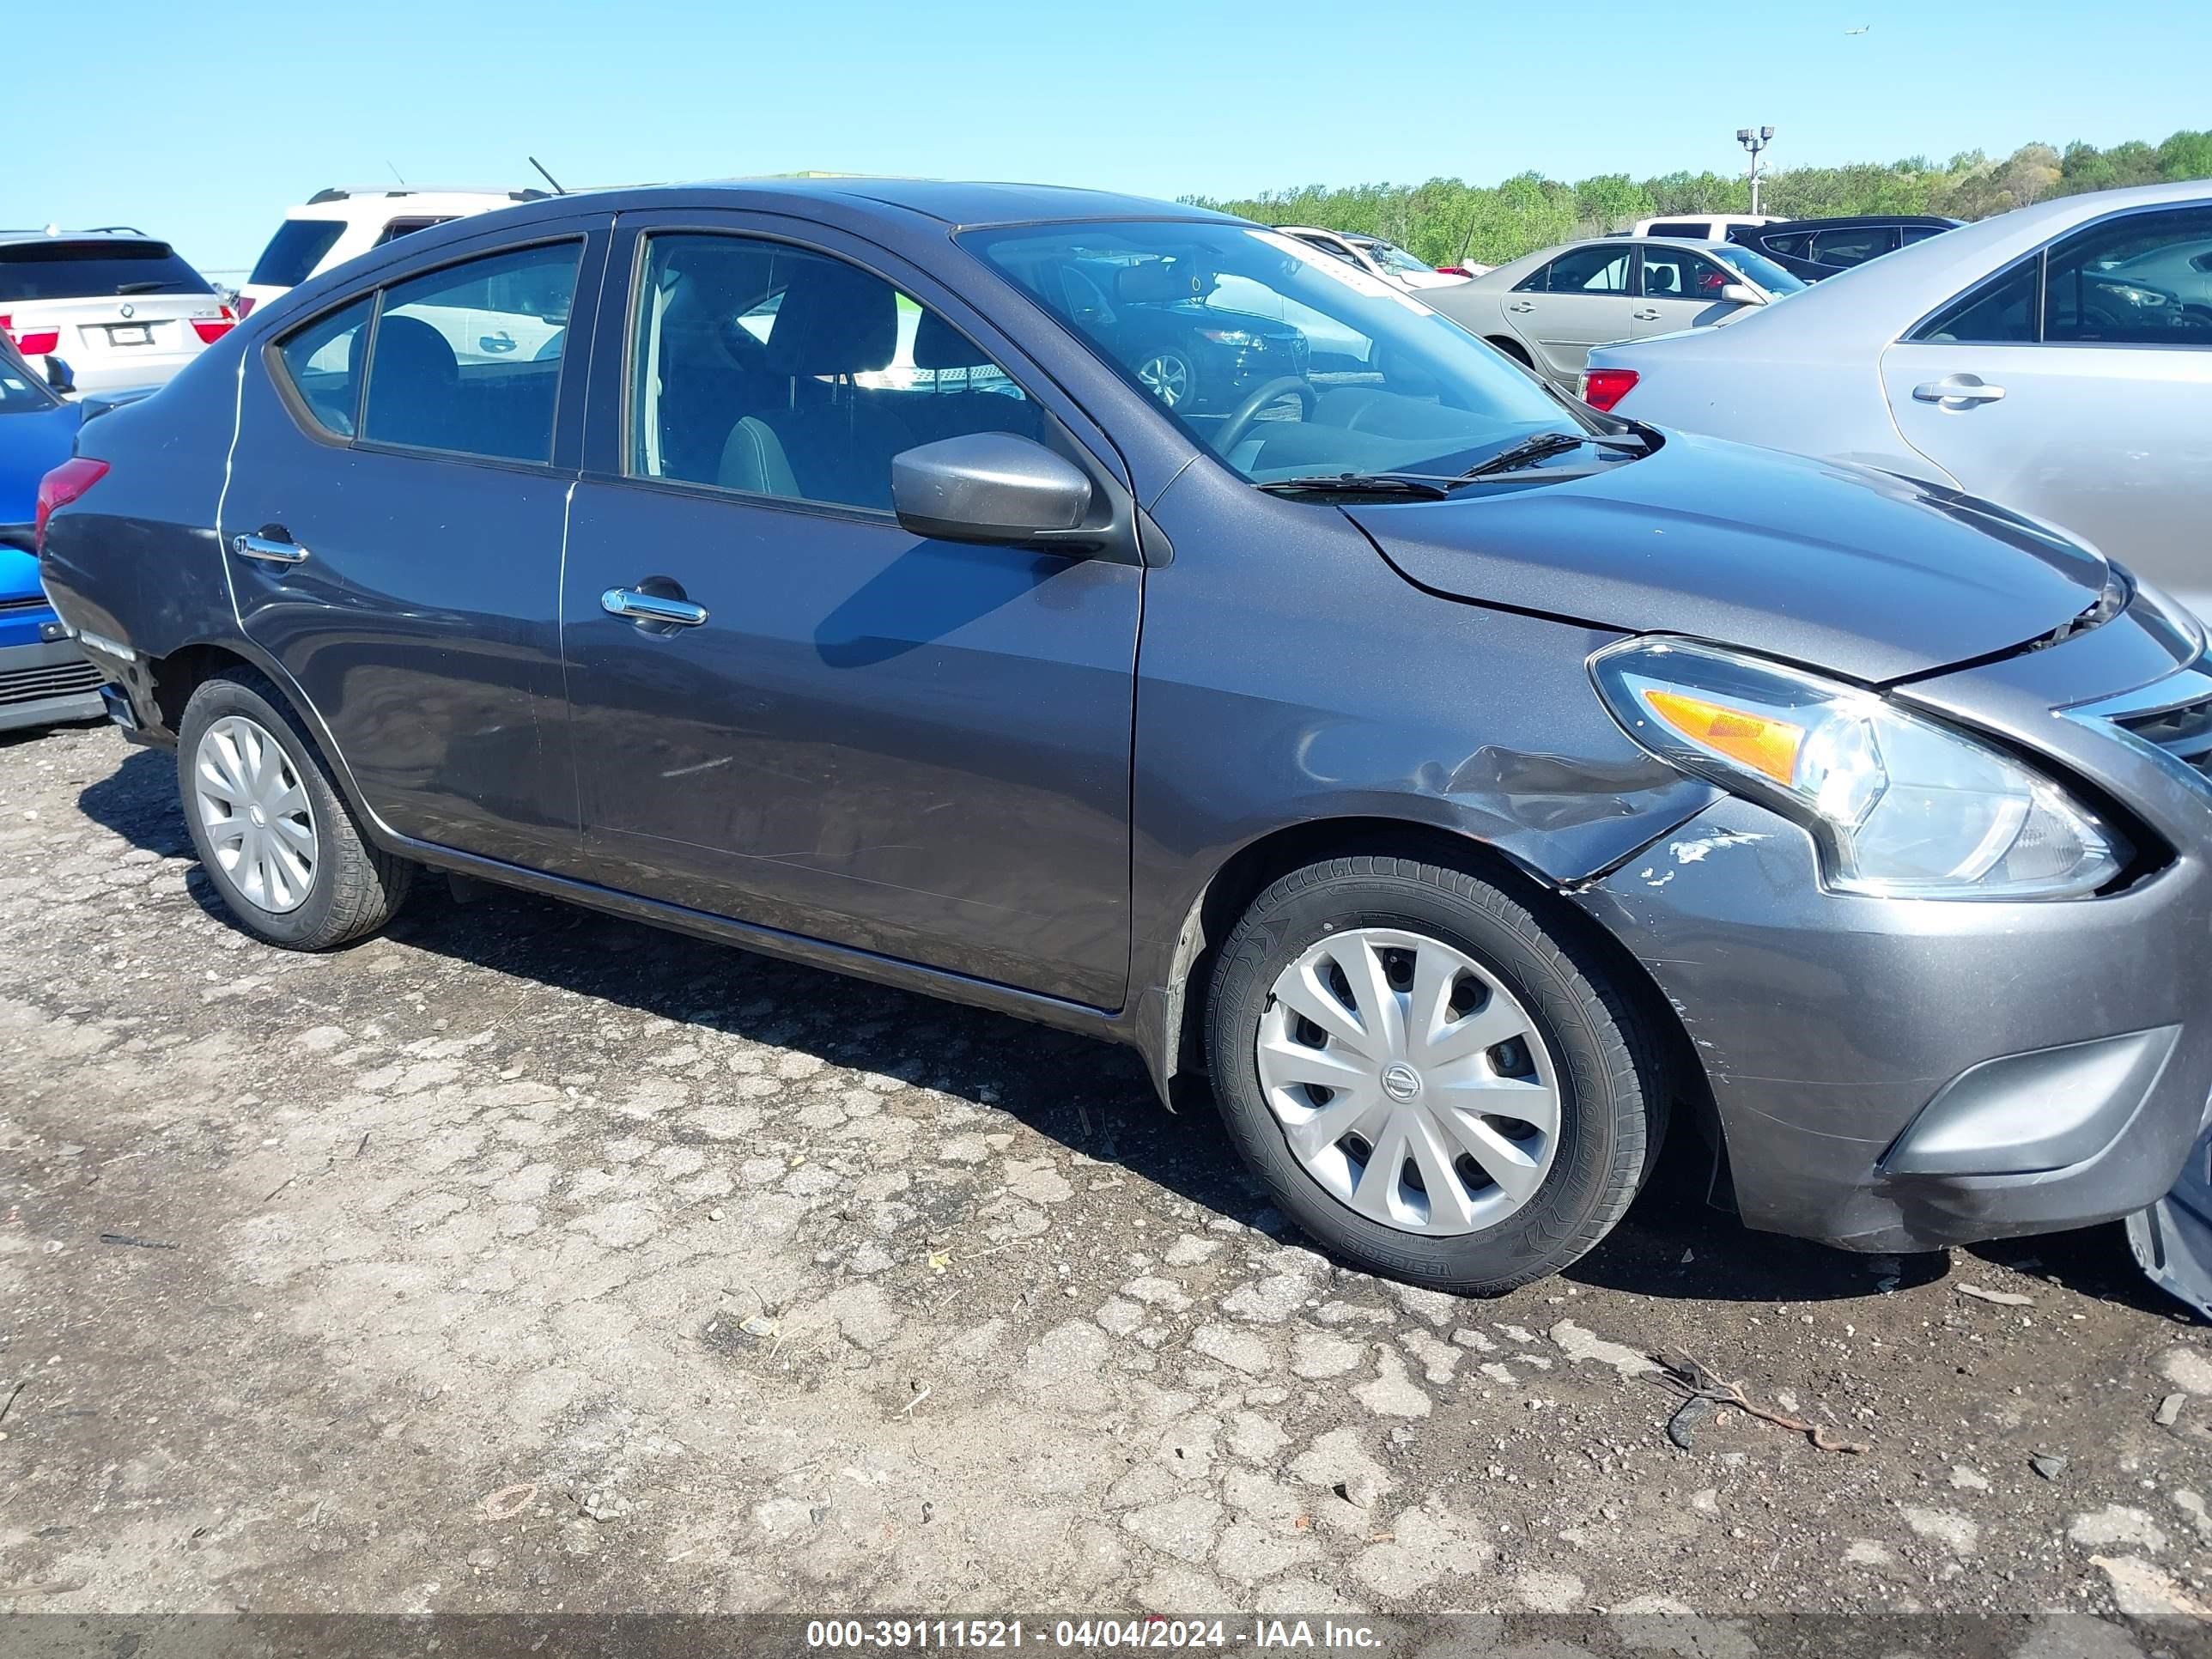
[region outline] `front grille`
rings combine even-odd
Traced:
[[[2202,774],[2212,778],[2212,696],[2191,702],[2141,714],[2118,714],[2112,716],[2114,723],[2139,738],[2162,750]]]
[[[27,703],[96,690],[104,682],[104,674],[89,662],[79,660],[0,672],[0,706]]]

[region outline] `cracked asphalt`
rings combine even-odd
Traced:
[[[0,1607],[19,1611],[377,1610],[1560,1611],[2207,1613],[2212,1600],[2212,1341],[2136,1274],[2117,1227],[1934,1257],[1863,1258],[1752,1234],[1707,1206],[1692,1135],[1680,1135],[1620,1233],[1565,1277],[1484,1304],[1410,1290],[1339,1267],[1291,1235],[1240,1174],[1210,1117],[1160,1109],[1132,1054],[529,898],[427,882],[386,937],[324,958],[267,950],[226,926],[191,859],[168,757],[75,728],[0,741]],[[1850,1455],[1725,1407],[1669,1440],[1649,1352],[1690,1353],[1761,1404],[1870,1448]]]

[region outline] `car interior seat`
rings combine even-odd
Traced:
[[[891,457],[916,442],[913,431],[873,395],[850,385],[850,377],[888,368],[898,345],[896,293],[887,283],[857,268],[826,259],[808,258],[784,293],[764,353],[766,377],[781,393],[779,404],[744,416],[728,433],[716,477],[722,486],[750,492],[889,509]],[[810,392],[825,378],[841,380],[826,403],[815,401]]]
[[[421,318],[386,314],[376,320],[362,422],[363,435],[376,441],[434,447],[445,446],[459,384],[459,364],[453,349],[439,330]],[[349,351],[356,359],[368,348],[369,330],[357,331]]]

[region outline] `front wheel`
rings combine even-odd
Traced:
[[[234,919],[247,932],[270,944],[302,951],[329,949],[373,932],[391,918],[405,897],[415,866],[375,848],[339,793],[307,731],[271,684],[258,673],[242,669],[209,679],[194,690],[178,727],[179,782],[189,830],[202,864]]]
[[[1340,1255],[1376,1273],[1464,1294],[1498,1295],[1565,1267],[1603,1239],[1634,1198],[1664,1122],[1659,1072],[1635,1012],[1585,950],[1500,889],[1465,873],[1407,859],[1364,855],[1311,866],[1283,877],[1258,897],[1222,949],[1209,1001],[1207,1034],[1215,1091],[1233,1140],[1287,1215]]]
[[[1177,349],[1165,349],[1151,353],[1139,362],[1136,371],[1139,380],[1162,404],[1172,410],[1190,404],[1197,395],[1198,383],[1194,361],[1185,352]]]

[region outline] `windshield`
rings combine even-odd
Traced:
[[[1182,221],[1019,227],[963,234],[961,243],[1038,300],[1109,366],[1158,401],[1180,426],[1255,483],[1322,474],[1402,471],[1454,474],[1503,444],[1544,429],[1578,434],[1598,429],[1516,365],[1390,284],[1279,233],[1237,223]]]
[[[11,413],[48,409],[58,402],[4,333],[0,333],[0,413]]]
[[[0,301],[68,300],[152,293],[211,294],[208,283],[165,243],[151,240],[44,239],[0,246]]]
[[[1734,244],[1716,245],[1711,251],[1717,258],[1772,295],[1780,295],[1802,291],[1809,285],[1780,265],[1748,248]]]
[[[1405,272],[1427,274],[1431,268],[1403,249],[1388,241],[1356,240],[1353,245],[1359,247],[1381,267],[1386,270]]]

